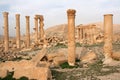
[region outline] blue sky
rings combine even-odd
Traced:
[[[3,34],[3,17],[2,12],[6,11],[9,12],[9,30],[10,35],[15,35],[15,28],[14,30],[15,24],[15,14],[19,13],[21,16],[20,15],[21,25],[21,33],[24,34],[25,32],[25,16],[28,15],[30,16],[30,22],[31,32],[33,32],[34,24],[34,15],[39,14],[44,16],[44,21],[45,25],[44,27],[45,29],[52,26],[59,24],[62,24],[67,23],[67,19],[66,10],[70,8],[75,9],[76,11],[76,25],[81,24],[85,24],[97,22],[102,22],[103,20],[103,15],[106,14],[113,14],[114,16],[114,23],[116,24],[120,24],[120,4],[119,6],[120,0],[0,0],[0,34]]]

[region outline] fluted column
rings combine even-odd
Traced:
[[[107,14],[105,15],[104,16],[104,51],[105,61],[109,59],[111,59],[112,51],[112,46],[113,32],[113,15],[111,14]]]
[[[40,15],[40,39],[44,39],[44,27],[43,29],[44,26],[44,22],[43,24],[44,19],[42,15]]]
[[[30,44],[30,26],[29,19],[30,17],[29,16],[25,16],[26,18],[26,48],[29,48]]]
[[[20,14],[16,14],[16,42],[17,48],[20,48]]]
[[[3,12],[4,24],[4,47],[6,49],[4,49],[6,53],[9,49],[9,27],[8,29],[9,25],[8,20],[8,14],[10,13],[6,12]]]
[[[36,14],[34,18],[35,22],[35,41],[38,41],[38,36],[39,38],[38,33],[38,18]]]
[[[76,11],[73,9],[69,9],[67,10],[68,22],[68,63],[70,66],[74,66],[75,64],[75,15]]]

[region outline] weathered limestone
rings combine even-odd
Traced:
[[[36,14],[34,18],[35,22],[35,41],[38,41],[38,18]]]
[[[85,55],[80,58],[82,64],[83,62],[84,64],[87,63],[87,64],[94,63],[96,61],[97,57],[97,55],[92,51],[87,52],[86,54],[83,54]]]
[[[0,73],[0,77],[2,78],[6,76],[8,71],[12,72],[10,71],[14,71],[13,78],[20,79],[18,78],[25,76],[23,77],[28,77],[29,79],[29,80],[33,79],[38,80],[52,80],[51,72],[50,69],[49,70],[49,64],[44,63],[39,61],[45,56],[46,52],[46,48],[43,48],[40,53],[37,54],[32,60],[28,60],[14,61],[7,61],[3,63],[0,63],[0,72],[3,72],[1,73]],[[40,65],[44,64],[43,65],[43,66],[38,66]],[[47,65],[48,65],[48,66],[43,67],[45,66],[44,65]],[[38,65],[37,65],[38,63],[40,64]]]
[[[40,15],[40,39],[44,39],[44,31],[43,27],[44,25],[43,21],[44,21],[43,15]]]
[[[20,14],[16,14],[16,42],[17,48],[20,48]]]
[[[104,53],[105,59],[104,64],[109,63],[109,61],[113,60],[112,59],[111,57],[113,52],[112,51],[112,41],[113,37],[112,39],[113,35],[113,15],[111,14],[108,14],[104,15]]]
[[[29,19],[30,17],[29,16],[25,16],[26,18],[26,48],[29,48],[30,44],[30,26]]]
[[[72,9],[68,9],[67,11],[68,21],[68,63],[70,66],[74,66],[75,64],[75,15],[76,11]]]
[[[80,28],[78,28],[78,40],[80,40],[80,34],[81,36],[80,32]]]
[[[3,12],[4,22],[4,45],[5,51],[6,53],[9,49],[9,32],[8,25],[9,27],[8,20],[8,14],[10,13],[7,12]]]

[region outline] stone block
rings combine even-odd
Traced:
[[[53,62],[54,66],[58,66],[63,63],[67,62],[67,58],[63,56],[64,57],[55,57],[53,60]]]
[[[95,62],[96,58],[97,60],[97,55],[92,51],[91,51],[87,53],[79,59],[82,61],[80,62],[85,63],[91,63]]]
[[[18,69],[14,72],[14,76],[13,77],[17,79],[19,79],[19,78],[24,76],[25,77],[29,78],[30,79],[43,80],[51,80],[51,76],[52,78],[51,73],[49,69],[50,68],[45,68],[41,67],[43,68],[39,67],[31,67],[33,68],[29,68],[23,69],[25,68],[21,69]]]

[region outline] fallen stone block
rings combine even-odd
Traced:
[[[83,63],[89,63],[87,64],[91,63],[94,63],[96,61],[97,57],[97,55],[92,51],[89,52],[85,54],[85,55],[80,58],[82,64]]]
[[[58,66],[63,63],[67,62],[67,57],[63,57],[65,56],[61,57],[55,57],[53,60],[53,62],[54,66]]]
[[[120,60],[120,52],[115,52],[112,54],[112,58],[118,60]]]
[[[25,69],[23,68],[24,69],[20,68],[22,69],[17,69],[14,73],[13,77],[17,79],[19,79],[19,78],[24,76],[25,77],[30,78],[28,79],[42,80],[52,80],[51,72],[50,72],[49,68],[45,68],[41,67],[43,68],[39,67],[34,67]]]
[[[7,70],[0,69],[0,78],[3,78],[7,76]]]
[[[49,62],[50,61],[52,60],[56,57],[61,57],[65,56],[64,53],[51,53],[47,54],[47,58]]]

